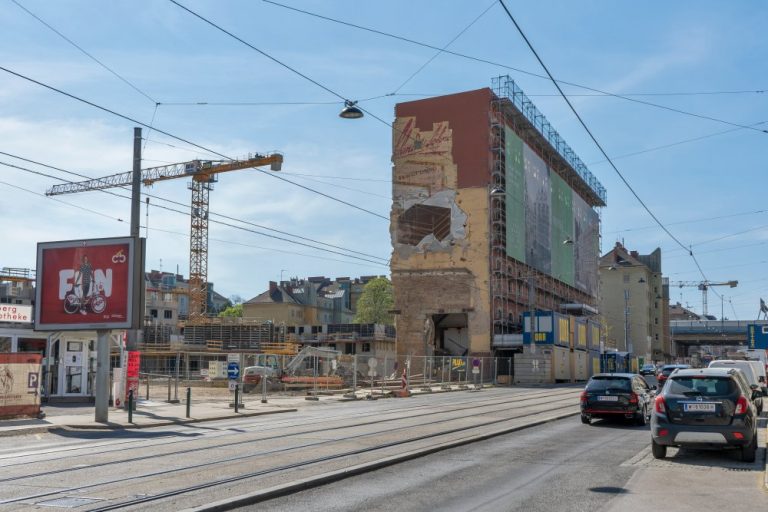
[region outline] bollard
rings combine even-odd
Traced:
[[[187,387],[186,410],[186,418],[190,418],[191,398],[191,387]]]
[[[146,388],[146,400],[149,401],[150,399],[150,377],[151,376],[147,375]]]
[[[267,403],[267,380],[266,369],[262,378],[262,396],[261,403]]]
[[[171,395],[171,378],[169,375],[168,382],[168,386],[167,393],[168,399],[167,397],[167,402],[170,403],[172,402]]]
[[[129,423],[133,423],[132,418],[133,409],[134,405],[133,389],[130,389],[128,395],[128,421]]]
[[[239,408],[239,384],[235,384],[234,395],[234,411],[237,415]]]

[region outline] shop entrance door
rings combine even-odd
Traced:
[[[64,396],[78,396],[85,395],[87,391],[87,372],[86,343],[82,341],[70,341],[60,340],[64,345],[62,352],[62,359],[59,368],[59,386],[60,394]]]

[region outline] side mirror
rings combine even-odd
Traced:
[[[754,392],[756,390],[760,387],[756,384],[751,384],[750,387]]]
[[[758,398],[760,398],[764,395],[762,391],[754,390],[753,389],[752,396],[752,400],[754,400]]]
[[[657,386],[656,385],[652,385],[650,389],[653,391],[656,391],[657,390]]]

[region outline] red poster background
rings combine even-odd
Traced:
[[[130,264],[129,243],[116,243],[103,245],[79,245],[71,247],[55,248],[43,248],[41,262],[42,274],[40,296],[40,314],[39,323],[44,324],[115,324],[126,323],[128,316],[130,284],[129,280]],[[95,273],[95,281],[91,285],[91,292],[97,292],[101,275],[106,276],[111,269],[111,287],[105,287],[106,307],[103,312],[97,314],[88,308],[84,309],[85,315],[79,312],[67,313],[64,308],[64,299],[60,296],[73,288],[75,277],[62,277],[61,271],[74,271],[79,270],[81,258],[86,255]]]

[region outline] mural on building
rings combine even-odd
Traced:
[[[399,256],[407,257],[416,252],[447,251],[459,241],[465,240],[467,214],[456,205],[457,169],[452,156],[452,132],[447,122],[434,123],[432,131],[422,131],[417,128],[415,117],[403,117],[395,122],[393,161],[394,165],[393,182],[393,198],[391,235],[394,249]]]

